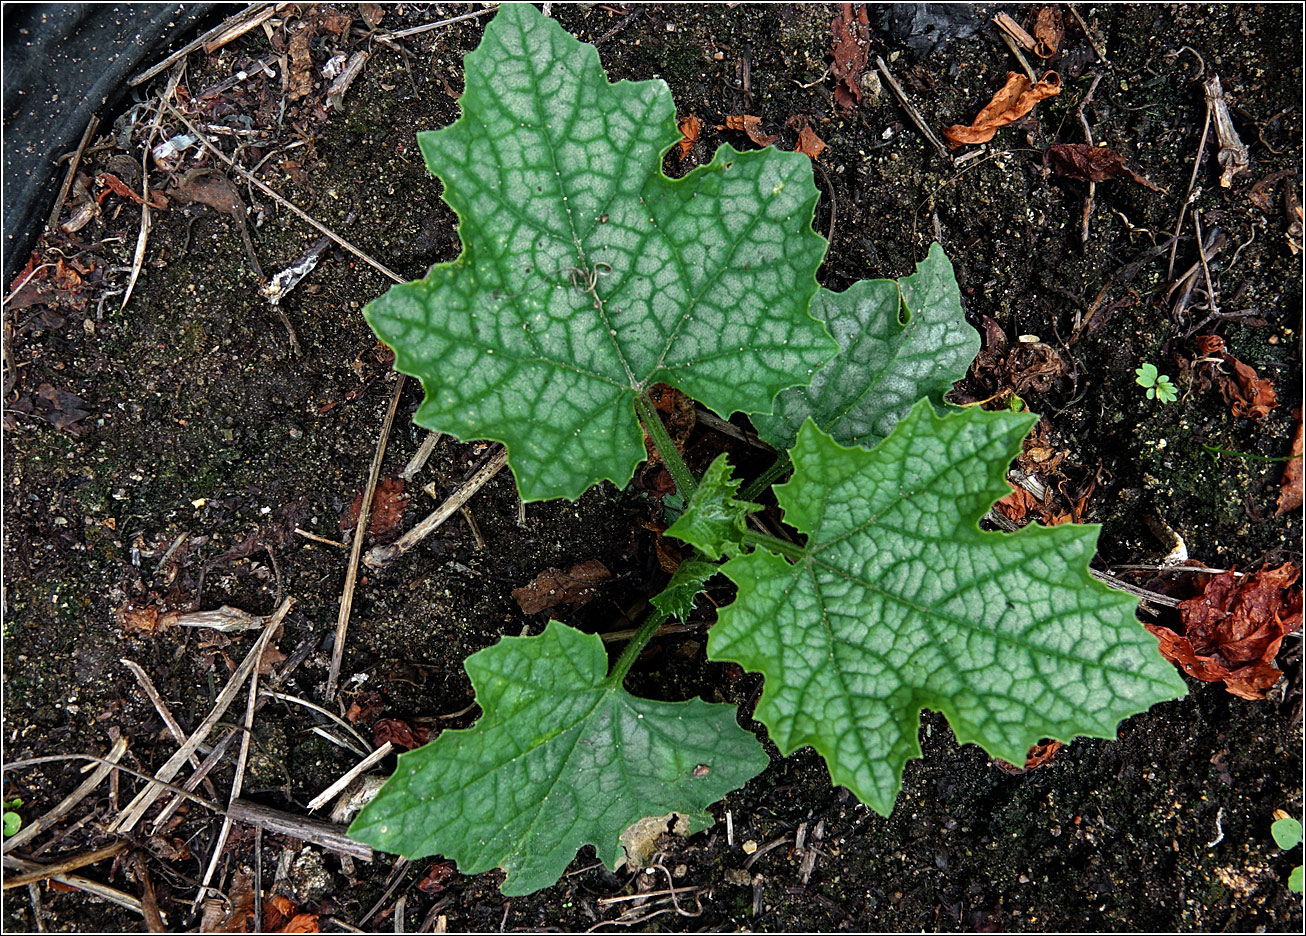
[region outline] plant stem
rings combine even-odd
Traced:
[[[806,548],[770,535],[751,530],[744,530],[741,540],[744,544],[767,549],[785,556],[796,561],[800,561],[808,557],[808,552]]]
[[[663,613],[657,613],[646,619],[631,639],[614,665],[605,681],[606,685],[619,688],[628,672],[644,647],[670,615]]]
[[[668,433],[657,411],[643,391],[636,396],[637,413],[653,441],[654,446],[673,479],[681,496],[688,502],[697,486],[695,479],[683,460]]]
[[[747,501],[757,502],[758,498],[780,477],[792,469],[792,462],[787,452],[781,452],[773,463],[762,474],[747,485],[741,493],[740,498]]]
[[[1225,454],[1245,459],[1272,462],[1288,462],[1304,457],[1300,454],[1287,456],[1273,457],[1241,452],[1214,445],[1203,443],[1203,448],[1214,457],[1217,454]]]

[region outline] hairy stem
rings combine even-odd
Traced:
[[[781,452],[773,463],[762,474],[747,485],[743,490],[740,496],[742,500],[757,502],[760,496],[777,480],[792,469],[792,462],[787,452]]]
[[[787,557],[796,561],[800,561],[806,558],[808,553],[806,548],[770,535],[752,530],[744,530],[741,538],[742,544],[763,548]]]
[[[625,677],[640,653],[648,642],[669,617],[667,613],[656,613],[645,620],[631,639],[614,665],[605,681],[606,685],[620,688]]]
[[[697,483],[667,432],[657,411],[645,393],[641,392],[636,398],[636,406],[640,419],[653,441],[654,445],[677,487],[679,493],[687,502],[697,487]]]

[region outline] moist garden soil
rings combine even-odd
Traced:
[[[196,727],[255,637],[180,627],[144,634],[142,609],[274,611],[283,595],[295,599],[264,685],[351,715],[366,736],[390,718],[419,733],[473,723],[464,657],[510,634],[539,633],[550,614],[594,633],[631,629],[668,576],[659,560],[661,468],[644,469],[626,492],[603,485],[577,501],[519,505],[506,471],[432,537],[384,571],[360,574],[344,648],[339,701],[322,697],[349,552],[296,531],[340,541],[363,487],[397,378],[359,312],[390,281],[336,246],[281,306],[291,328],[263,298],[232,217],[183,202],[176,177],[151,165],[151,186],[171,199],[154,217],[142,272],[125,310],[121,305],[140,225],[140,208],[112,193],[85,229],[44,242],[37,263],[64,260],[84,272],[6,309],[4,759],[106,752],[117,733],[131,743],[123,764],[153,773],[178,746],[122,659],[140,663],[187,732]],[[670,175],[707,161],[720,141],[751,146],[724,118],[751,113],[789,149],[801,115],[828,146],[816,163],[817,229],[833,240],[819,279],[836,290],[863,278],[907,275],[937,237],[953,261],[971,323],[992,319],[1010,342],[1033,335],[1059,365],[1043,375],[1002,368],[972,374],[957,393],[1004,406],[1014,392],[1040,414],[1062,505],[1090,490],[1081,516],[1103,525],[1096,565],[1148,589],[1192,594],[1192,575],[1118,569],[1159,563],[1180,535],[1192,560],[1242,571],[1300,561],[1301,513],[1274,514],[1281,473],[1301,403],[1302,263],[1286,237],[1285,200],[1301,174],[1302,11],[1298,6],[1079,6],[1109,65],[1102,63],[1068,10],[1058,69],[1064,87],[959,168],[935,152],[868,66],[859,105],[845,112],[826,76],[836,6],[553,6],[560,24],[598,49],[612,79],[662,77],[703,129],[683,164],[667,156]],[[1007,773],[928,712],[893,815],[883,819],[831,784],[822,761],[808,749],[782,759],[713,808],[717,826],[690,839],[662,838],[652,871],[607,873],[585,848],[559,884],[528,897],[503,898],[499,871],[424,885],[434,858],[396,869],[393,855],[355,863],[270,832],[260,837],[265,890],[285,852],[320,871],[277,884],[324,929],[393,929],[395,901],[404,896],[406,927],[584,930],[625,913],[638,930],[1301,930],[1301,901],[1285,887],[1297,854],[1280,852],[1268,834],[1274,809],[1301,815],[1301,641],[1289,637],[1278,660],[1286,675],[1265,701],[1245,701],[1210,683],[1122,723],[1117,740],[1077,740],[1034,771]],[[459,252],[455,219],[423,165],[413,135],[455,119],[464,55],[477,46],[486,16],[383,44],[354,4],[289,11],[210,56],[192,54],[173,103],[290,201],[402,276],[414,278]],[[1221,188],[1213,132],[1197,180],[1200,221],[1229,238],[1209,272],[1223,316],[1201,326],[1274,384],[1280,405],[1259,421],[1235,417],[1218,392],[1192,383],[1193,331],[1210,313],[1203,280],[1182,319],[1174,315],[1165,247],[1187,189],[1206,113],[1201,78],[1222,78],[1252,170]],[[1025,7],[953,8],[958,21],[919,28],[911,44],[873,10],[869,41],[934,128],[970,121],[1016,64],[989,21],[999,10],[1025,21]],[[302,706],[271,700],[256,715],[243,797],[294,814],[359,759],[311,729],[332,723]],[[704,659],[712,603],[702,601],[690,628],[655,639],[627,681],[636,694],[738,703],[747,728],[761,677]],[[197,806],[165,833],[134,837],[171,930],[183,929],[222,819]],[[354,20],[340,35],[318,21],[309,47],[317,70],[337,51],[373,53],[337,111],[325,105],[325,79],[297,102],[252,63],[286,48],[287,34],[332,10]],[[1100,74],[1085,116],[1095,140],[1121,152],[1160,192],[1125,178],[1099,183],[1086,245],[1079,230],[1087,185],[1049,175],[1041,159],[1048,144],[1085,142],[1076,108]],[[111,842],[102,829],[141,784],[125,775],[20,851],[50,861]],[[319,235],[273,200],[237,179],[262,267],[270,275],[297,258]],[[586,604],[525,616],[511,593],[544,571],[590,560],[613,573]],[[486,457],[486,447],[445,438],[407,491],[406,529],[451,491]],[[40,887],[43,927],[64,932],[143,931],[142,917],[79,892]],[[123,116],[82,160],[87,176],[114,171],[134,190],[154,111],[148,104]],[[20,795],[29,822],[83,780],[74,760],[6,773],[5,796]],[[397,475],[427,434],[410,423],[422,393],[413,380],[402,391],[382,475]],[[688,440],[687,458],[701,469],[723,447],[757,471],[767,458],[702,423]],[[238,900],[234,879],[256,868],[253,830],[235,827],[214,883]],[[450,4],[387,7],[379,31],[391,32],[472,9]],[[4,929],[36,931],[34,904],[23,887],[4,892]],[[1176,403],[1147,400],[1133,370],[1150,360],[1178,386]],[[104,861],[79,872],[137,896],[142,887],[125,862]],[[674,906],[603,899],[664,889],[670,879],[687,891]],[[1174,261],[1177,276],[1199,257],[1188,220]],[[235,772],[231,756],[211,777],[224,803]],[[1277,171],[1263,210],[1246,189]],[[244,68],[251,76],[208,98],[201,93]],[[165,112],[154,143],[186,129]],[[817,859],[805,870],[793,838],[800,831]],[[225,720],[241,721],[243,692]]]

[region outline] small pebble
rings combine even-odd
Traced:
[[[758,847],[756,841],[751,839],[744,842],[741,847],[746,854],[752,854],[757,851]]]

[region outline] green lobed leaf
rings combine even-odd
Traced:
[[[1044,738],[1113,737],[1118,720],[1186,692],[1183,681],[1133,615],[1137,600],[1097,582],[1087,573],[1099,530],[1096,525],[1033,526],[1012,534],[979,531],[977,521],[1008,489],[1003,474],[1036,416],[971,409],[941,417],[922,399],[875,450],[841,447],[808,421],[798,435],[792,481],[775,489],[787,522],[808,535],[807,557],[795,563],[762,550],[729,560],[721,570],[738,585],[737,600],[722,611],[708,638],[709,658],[733,661],[766,677],[756,714],[783,755],[809,744],[825,758],[833,778],[883,815],[891,811],[906,760],[919,754],[919,712],[927,707],[945,714],[960,742],[977,742],[991,755],[1020,764],[1029,746]]]
[[[466,63],[462,114],[450,127],[418,135],[428,167],[445,183],[444,199],[459,215],[463,251],[455,261],[435,265],[424,279],[394,287],[364,310],[370,326],[395,352],[395,369],[420,378],[427,393],[414,421],[465,439],[502,440],[523,500],[573,497],[604,478],[624,486],[645,454],[633,407],[634,394],[657,381],[673,385],[718,413],[767,413],[777,392],[804,381],[837,347],[808,312],[826,242],[810,228],[818,195],[807,156],[770,149],[741,153],[723,145],[711,163],[673,181],[661,173],[661,158],[679,138],[671,94],[662,80],[608,83],[593,45],[583,45],[529,4],[503,4]]]
[[[704,474],[685,510],[666,531],[666,535],[674,537],[694,546],[710,559],[719,560],[724,553],[738,551],[748,514],[761,509],[760,505],[735,499],[741,481],[732,478],[732,469],[725,455],[721,454],[712,463]]]
[[[670,704],[636,697],[605,681],[608,661],[601,639],[552,620],[539,637],[506,638],[464,661],[483,715],[470,729],[444,731],[430,744],[399,756],[395,773],[349,827],[350,837],[412,859],[438,853],[454,860],[462,873],[473,874],[498,866],[506,869],[505,895],[527,894],[557,881],[582,844],[594,844],[600,861],[615,869],[621,832],[640,819],[677,812],[687,817],[693,832],[712,824],[704,808],[759,773],[769,761],[755,737],[737,726],[734,707],[695,700]]]
[[[686,559],[679,565],[664,589],[652,598],[651,602],[658,611],[672,617],[687,621],[697,596],[703,592],[707,580],[720,571],[720,566],[713,562],[706,562],[699,559]]]
[[[786,390],[777,397],[773,414],[751,418],[760,436],[779,450],[790,448],[807,417],[841,444],[870,447],[886,436],[917,400],[927,396],[938,407],[955,380],[962,378],[980,348],[979,334],[966,322],[952,265],[939,244],[934,242],[914,274],[901,278],[859,281],[841,294],[821,288],[814,296],[810,312],[825,324],[840,346],[838,357],[817,372],[810,386]]]

